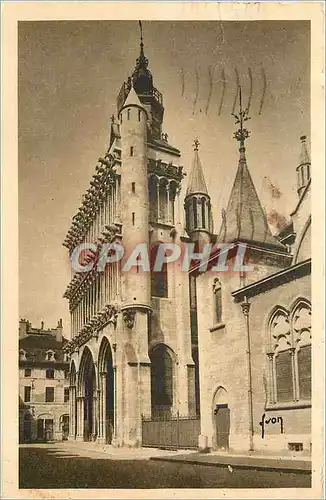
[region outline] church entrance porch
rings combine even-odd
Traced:
[[[104,338],[99,349],[98,362],[94,361],[92,354],[88,346],[85,347],[79,365],[78,379],[75,383],[76,375],[75,365],[72,361],[71,372],[71,390],[72,396],[70,400],[70,414],[72,423],[70,430],[69,439],[88,442],[93,441],[109,444],[113,443],[116,417],[115,416],[115,373],[113,365],[112,351],[108,340]],[[73,397],[76,387],[77,397]]]

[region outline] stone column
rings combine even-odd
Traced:
[[[99,406],[99,428],[100,440],[104,442],[106,442],[106,372],[101,372],[100,375],[100,383]]]
[[[92,427],[92,434],[93,438],[97,439],[98,433],[98,406],[97,389],[93,394],[93,407],[92,414],[93,412],[92,418],[93,422]]]
[[[252,388],[252,379],[251,356],[250,331],[249,320],[250,303],[248,302],[246,297],[244,297],[244,302],[241,303],[241,307],[245,318],[245,322],[247,341],[247,347],[246,351],[247,355],[248,385],[248,404],[249,426],[249,446],[250,452],[254,450],[253,436],[254,432],[253,419],[253,411]]]
[[[76,434],[75,423],[76,407],[75,390],[75,386],[70,386],[69,389],[69,434],[68,439],[71,440],[75,440]]]
[[[293,395],[293,399],[294,401],[298,401],[299,400],[297,378],[296,368],[295,357],[295,349],[293,346],[290,350],[291,357],[292,373],[292,377]]]
[[[267,386],[268,402],[269,404],[273,404],[275,401],[274,387],[273,372],[273,360],[274,354],[273,352],[269,352],[267,353],[268,359],[268,388]]]
[[[157,203],[157,220],[160,221],[160,182],[158,179],[156,187]]]
[[[169,224],[171,222],[170,215],[170,186],[168,183],[166,187],[167,197],[167,217],[166,222]]]
[[[97,390],[97,412],[96,410],[97,418],[97,441],[102,441],[102,435],[103,437],[102,431],[102,427],[101,408],[102,399],[101,394],[101,386],[99,385],[99,387]],[[99,379],[99,383],[100,385],[101,383],[101,379]]]
[[[76,440],[81,441],[85,440],[84,439],[84,396],[78,396],[77,399],[77,427]]]

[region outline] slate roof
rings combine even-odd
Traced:
[[[139,99],[139,98],[136,92],[132,86],[125,101],[121,109],[125,107],[131,106],[135,106],[135,105],[146,111],[146,115],[147,113],[147,112],[145,108]]]
[[[201,163],[198,152],[198,150],[194,150],[194,156],[192,166],[190,173],[188,184],[187,188],[186,197],[192,194],[201,193],[208,195],[208,192]]]
[[[26,361],[37,361],[41,362],[46,361],[45,355],[48,350],[51,350],[55,352],[55,362],[64,362],[64,354],[62,348],[68,341],[67,339],[63,338],[62,342],[58,342],[55,336],[49,333],[35,334],[32,333],[23,338],[19,340],[19,349],[26,351]]]
[[[248,167],[244,154],[240,159],[234,183],[231,192],[227,207],[222,216],[222,222],[220,231],[218,237],[218,242],[225,242],[229,243],[237,241],[242,241],[271,246],[285,250],[285,248],[272,234],[268,224],[266,215],[263,209],[253,182]]]

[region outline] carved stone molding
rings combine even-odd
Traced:
[[[131,308],[129,309],[125,309],[122,311],[123,319],[127,327],[131,329],[133,328],[135,321],[136,310]]]
[[[90,320],[87,324],[83,326],[78,335],[73,338],[70,342],[66,344],[64,350],[69,353],[73,352],[87,342],[90,338],[94,337],[98,338],[98,332],[105,324],[112,323],[115,327],[117,322],[118,310],[115,306],[111,305],[107,305],[104,310],[99,313]]]

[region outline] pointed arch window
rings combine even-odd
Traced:
[[[168,296],[168,275],[167,264],[163,262],[161,270],[157,271],[154,270],[154,267],[159,246],[158,242],[151,250],[150,258],[151,272],[151,293],[152,297],[167,298]]]
[[[205,198],[202,198],[201,201],[201,216],[202,220],[201,227],[205,229],[206,227],[206,202]]]
[[[198,226],[197,206],[197,198],[194,197],[192,201],[193,207],[193,228],[191,229],[196,229]]]
[[[267,355],[268,356],[269,386],[268,400],[270,404],[298,402],[303,401],[309,401],[311,398],[311,307],[309,302],[304,299],[300,299],[292,307],[289,311],[280,306],[275,310],[271,317],[269,324],[269,333]]]
[[[151,362],[151,397],[152,411],[155,413],[165,413],[170,412],[171,408],[173,405],[173,363],[171,355],[165,345],[158,345],[149,355]]]
[[[219,278],[215,278],[213,282],[214,305],[214,319],[216,324],[222,323],[222,287]]]

